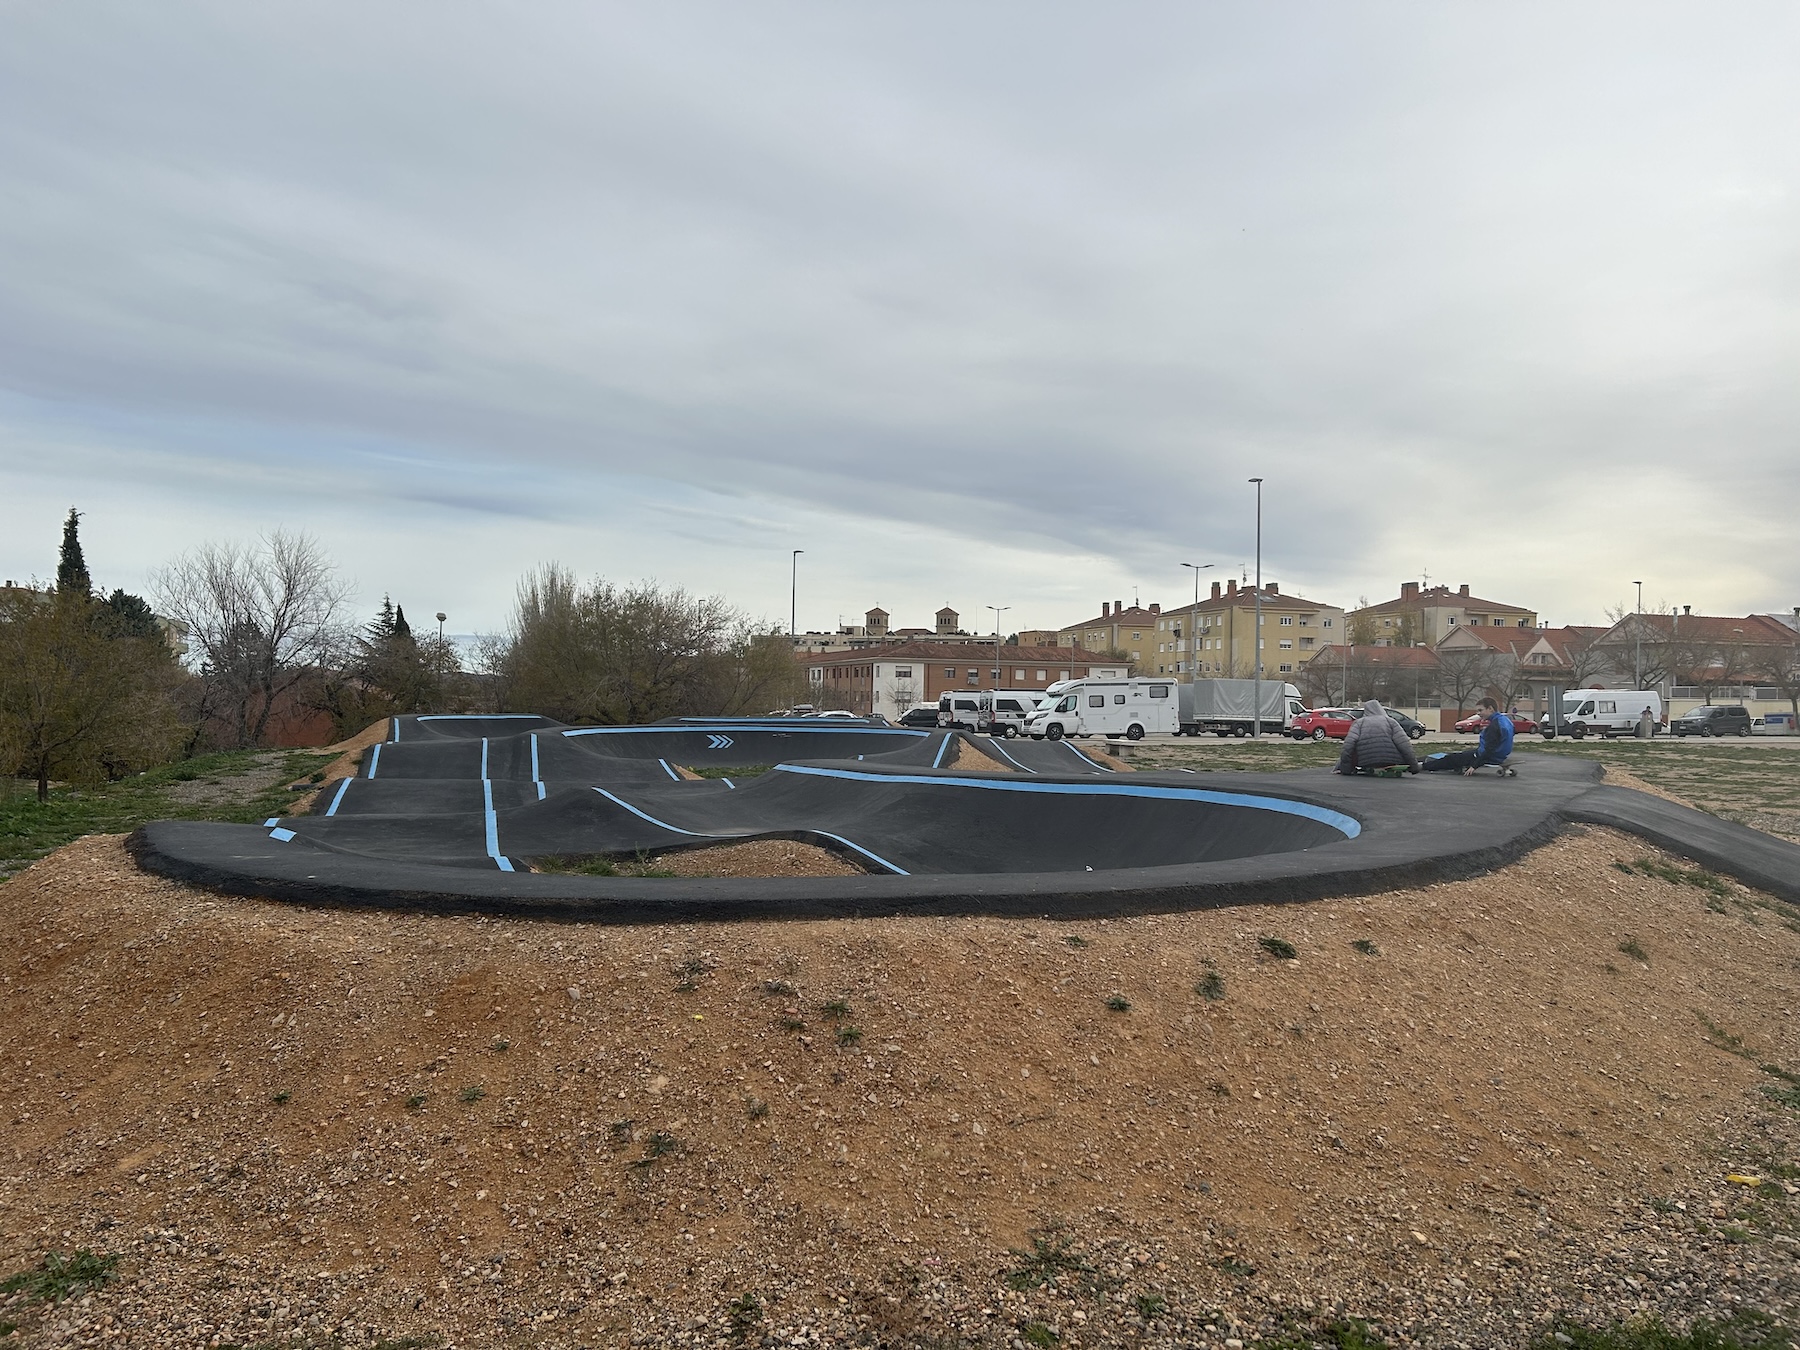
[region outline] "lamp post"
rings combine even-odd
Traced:
[[[1261,540],[1261,501],[1263,478],[1256,477],[1247,480],[1256,485],[1256,590],[1255,594],[1253,700],[1253,739],[1260,738],[1262,724],[1260,700],[1260,688],[1263,664],[1262,651],[1262,608],[1260,552]]]
[[[444,662],[445,641],[444,636],[444,627],[447,617],[446,613],[439,611],[435,615],[438,625],[438,666],[441,675]]]
[[[1190,654],[1192,658],[1189,672],[1191,684],[1197,678],[1198,662],[1198,618],[1197,609],[1198,605],[1199,571],[1212,568],[1214,564],[1194,564],[1184,561],[1181,566],[1192,570],[1194,582],[1194,596],[1193,607],[1190,611],[1189,624]]]
[[[995,664],[993,669],[994,689],[997,694],[1000,687],[1000,652],[1001,648],[1000,633],[1000,615],[1012,607],[989,605],[985,606],[994,612],[994,622]]]
[[[1637,589],[1637,599],[1633,625],[1635,641],[1634,674],[1634,689],[1641,689],[1642,681],[1641,626],[1642,602],[1642,580],[1632,582]]]
[[[791,643],[797,636],[797,559],[805,550],[795,548],[792,552],[791,561],[791,599],[790,622],[790,637]]]

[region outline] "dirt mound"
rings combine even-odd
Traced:
[[[1489,878],[1376,897],[1076,924],[996,919],[898,919],[616,928],[313,910],[217,898],[136,873],[116,837],[83,839],[1,887],[0,1016],[0,1276],[57,1247],[119,1253],[116,1282],[57,1310],[0,1306],[24,1345],[370,1344],[379,1336],[442,1336],[459,1345],[936,1345],[1224,1345],[1344,1314],[1370,1318],[1390,1343],[1518,1345],[1557,1311],[1595,1321],[1639,1307],[1688,1314],[1793,1299],[1793,1111],[1759,1090],[1794,1096],[1797,921],[1784,907],[1597,829],[1565,838]]]

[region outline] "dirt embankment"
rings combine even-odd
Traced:
[[[1794,1017],[1800,942],[1787,912],[1733,887],[1707,889],[1616,868],[1650,852],[1634,840],[1590,830],[1484,879],[1356,900],[1087,923],[929,918],[617,928],[307,910],[216,898],[136,873],[116,838],[83,839],[0,888],[0,1121],[0,1274],[77,1245],[123,1256],[115,1284],[52,1312],[1,1306],[23,1345],[169,1346],[437,1335],[456,1345],[750,1344],[1004,1346],[1054,1331],[1064,1346],[1223,1345],[1342,1313],[1373,1319],[1391,1344],[1519,1344],[1557,1310],[1595,1321],[1642,1306],[1685,1315],[1793,1298],[1792,1113],[1759,1090],[1789,1086],[1758,1064],[1800,1070]]]

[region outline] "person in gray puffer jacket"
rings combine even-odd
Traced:
[[[1412,773],[1420,773],[1420,764],[1410,741],[1398,723],[1388,716],[1377,700],[1371,699],[1365,702],[1363,716],[1354,722],[1347,734],[1335,772],[1346,775],[1403,765]]]

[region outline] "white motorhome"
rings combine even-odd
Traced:
[[[1553,739],[1560,732],[1578,740],[1592,733],[1607,738],[1619,735],[1634,735],[1646,709],[1650,711],[1653,721],[1653,734],[1662,734],[1665,729],[1661,724],[1663,707],[1660,695],[1650,691],[1591,689],[1564,690],[1560,708],[1541,724],[1540,731],[1545,739]]]
[[[1075,679],[1055,685],[1026,721],[1025,732],[1037,739],[1060,739],[1066,736],[1102,735],[1137,740],[1150,733],[1175,733],[1181,726],[1176,680],[1155,678]]]

